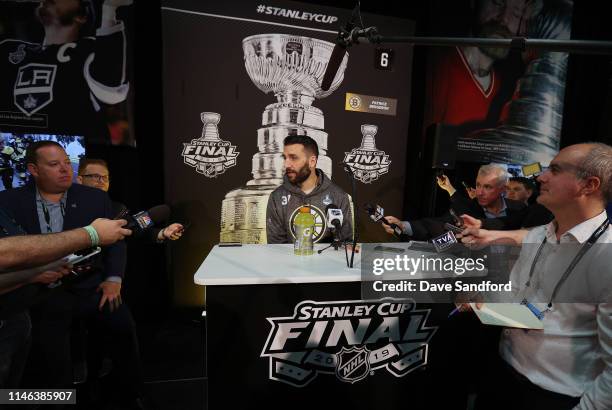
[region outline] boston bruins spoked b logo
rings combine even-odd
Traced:
[[[320,209],[315,206],[311,204],[304,204],[296,208],[290,215],[289,220],[290,232],[291,232],[293,241],[295,241],[295,227],[294,223],[297,216],[301,207],[310,207],[310,212],[315,218],[315,225],[313,235],[312,234],[314,244],[321,240],[324,236],[327,230],[327,222],[326,218],[324,214]]]
[[[428,343],[438,327],[426,326],[431,309],[418,309],[412,300],[384,299],[372,301],[335,301],[325,302],[303,301],[297,304],[292,316],[266,318],[272,326],[261,356],[269,359],[269,378],[298,387],[304,387],[320,374],[334,374],[342,382],[355,383],[384,370],[397,377],[402,377],[427,363]]]

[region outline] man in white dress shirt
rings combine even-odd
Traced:
[[[499,349],[501,360],[490,380],[491,386],[479,396],[476,405],[476,409],[552,409],[597,410],[612,409],[612,260],[611,256],[612,227],[608,227],[605,205],[612,199],[612,146],[596,143],[567,146],[551,161],[549,169],[539,177],[541,193],[537,201],[553,212],[555,219],[551,223],[531,229],[524,238],[520,256],[512,270],[511,276],[519,291],[542,312],[543,330],[503,329]],[[590,283],[590,299],[567,304],[568,299],[559,297],[581,281],[587,282],[596,277],[597,283]],[[569,256],[563,254],[572,244],[575,250],[585,248],[579,263],[570,271],[570,265],[580,252],[575,252]],[[561,279],[569,269],[566,280]]]

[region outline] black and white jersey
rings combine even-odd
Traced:
[[[48,46],[16,40],[4,40],[0,42],[0,68],[2,75],[0,82],[0,128],[4,131],[83,135],[94,141],[108,140],[108,132],[100,111],[102,106],[120,103],[126,99],[129,87],[126,77],[126,45],[123,22],[113,26],[99,29],[94,37],[85,37],[74,42]]]

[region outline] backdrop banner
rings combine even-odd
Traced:
[[[356,180],[355,210],[360,216],[361,240],[383,241],[386,236],[383,230],[369,221],[362,207],[365,202],[380,203],[389,214],[399,214],[403,207],[410,100],[412,53],[410,45],[377,46],[361,44],[350,47],[329,90],[323,92],[321,84],[339,28],[350,19],[352,11],[288,1],[267,1],[259,4],[246,1],[214,1],[164,0],[162,6],[164,61],[164,117],[165,193],[184,219],[192,223],[189,233],[172,248],[175,299],[181,304],[201,304],[201,293],[193,284],[192,276],[213,245],[219,242],[266,243],[265,214],[269,194],[282,183],[284,172],[282,153],[284,137],[291,134],[308,135],[318,142],[320,153],[317,167],[348,193],[352,194],[350,176],[339,163],[348,163]],[[364,14],[360,17],[365,26],[377,26],[381,34],[409,36],[414,33],[414,21]],[[327,225],[321,209],[317,215],[317,228],[322,231]]]
[[[539,162],[546,166],[559,150],[562,121],[568,53],[528,50],[521,52],[503,48],[467,47],[441,47],[432,49],[429,62],[425,128],[437,124],[442,138],[452,138],[457,141],[457,161],[492,162],[524,165]],[[483,1],[471,2],[473,7],[469,9],[464,1],[454,4],[438,1],[438,6],[448,11],[434,17],[432,31],[437,35],[450,35],[464,37],[503,38],[522,37],[533,39],[566,40],[570,39],[573,1],[564,0],[513,2]],[[448,7],[461,8],[449,12]]]

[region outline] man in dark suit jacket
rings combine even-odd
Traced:
[[[510,217],[511,222],[520,221],[515,215],[524,215],[525,203],[504,198],[508,174],[502,167],[494,164],[480,166],[476,181],[476,197],[471,200],[457,191],[450,197],[452,210],[457,216],[465,214],[478,219],[491,219],[503,217]],[[387,220],[400,226],[406,237],[415,240],[428,240],[443,234],[448,230],[444,228],[444,223],[456,224],[455,218],[449,212],[442,216],[434,218],[425,218],[409,221],[401,221],[393,216],[386,216]],[[388,226],[382,225],[389,233],[393,233]],[[515,227],[510,225],[505,229],[517,229],[521,226]]]
[[[101,255],[93,260],[88,271],[81,274],[79,279],[64,287],[32,310],[33,326],[33,346],[31,358],[38,370],[45,369],[36,387],[43,388],[67,388],[72,386],[72,367],[70,357],[69,331],[73,320],[84,320],[87,327],[102,335],[115,364],[114,375],[118,387],[123,386],[119,396],[128,401],[136,400],[140,394],[142,380],[134,321],[128,308],[121,303],[120,289],[126,261],[125,242],[121,241],[105,248]],[[98,218],[113,218],[111,202],[106,193],[100,190],[72,183],[73,173],[71,161],[60,144],[51,141],[42,141],[31,144],[26,155],[26,163],[35,182],[24,187],[0,193],[0,206],[8,210],[28,234],[59,232],[87,225]]]

